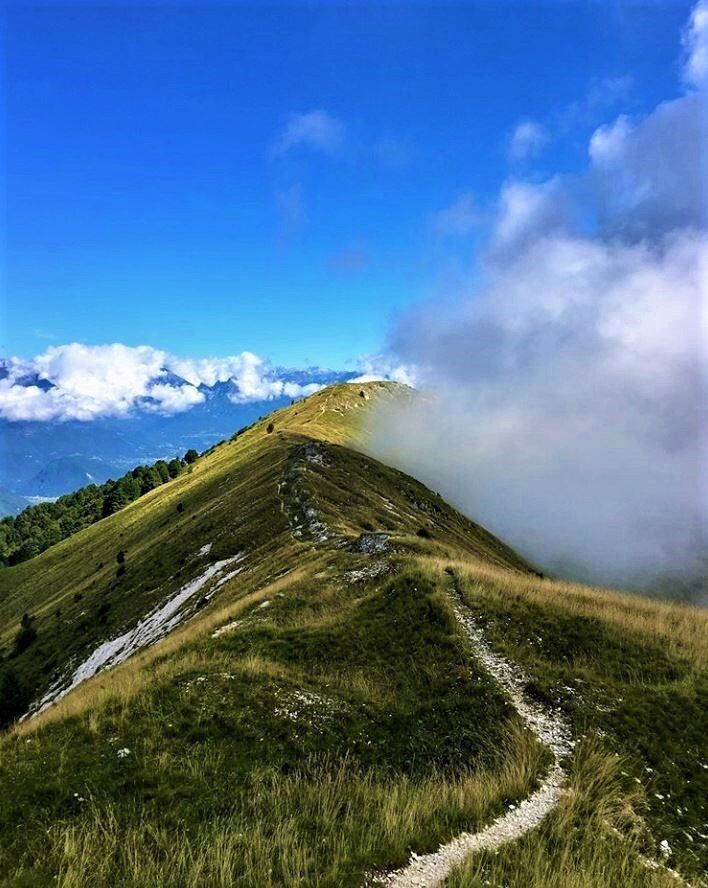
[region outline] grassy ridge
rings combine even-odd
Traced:
[[[35,558],[0,573],[0,624],[11,639],[22,613],[31,608],[38,638],[11,663],[38,692],[107,636],[120,631],[204,568],[203,546],[212,544],[206,563],[244,552],[244,570],[171,635],[112,671],[98,675],[0,742],[0,782],[12,788],[0,802],[0,869],[9,885],[76,884],[117,885],[174,884],[355,884],[369,866],[405,860],[409,846],[425,847],[493,817],[510,800],[528,792],[543,765],[544,753],[524,730],[490,679],[470,666],[454,620],[435,582],[418,572],[410,555],[420,551],[491,559],[492,563],[522,565],[513,552],[408,477],[340,446],[372,399],[390,396],[390,387],[371,385],[364,390],[345,386],[273,415],[199,460],[193,470]],[[116,552],[125,551],[125,570],[119,573]],[[97,610],[108,600],[112,607],[102,621]],[[311,518],[328,531],[319,541]]]
[[[362,400],[357,387],[339,386],[278,412],[199,459],[189,472],[148,493],[115,514],[67,538],[31,560],[0,571],[0,725],[18,715],[60,678],[70,661],[78,662],[107,637],[117,634],[195,577],[206,562],[200,548],[212,544],[208,559],[214,561],[244,552],[251,562],[278,558],[288,565],[311,547],[307,540],[294,539],[279,489],[286,467],[307,440],[304,430],[325,442],[338,441],[355,431],[360,416],[374,399],[391,397],[392,386],[370,383]],[[523,564],[514,553],[481,528],[464,518],[417,482],[362,455],[333,444],[328,446],[327,467],[308,462],[311,493],[324,519],[336,533],[354,535],[374,526],[406,542],[433,520],[438,528],[432,544],[443,552],[448,545],[503,563]],[[18,652],[16,642],[24,613],[28,614],[35,637],[30,645]],[[3,679],[10,675],[20,690],[3,704]]]
[[[371,404],[398,396],[392,385],[336,386],[272,415],[195,462],[193,470],[27,562],[0,572],[0,634],[6,651],[0,670],[16,670],[33,700],[106,638],[125,630],[217,560],[244,553],[243,568],[207,600],[192,601],[188,618],[161,641],[87,681],[51,708],[0,738],[0,886],[342,886],[360,884],[365,872],[402,863],[410,850],[427,851],[462,830],[478,829],[535,786],[548,758],[470,654],[449,606],[450,570],[491,643],[526,670],[529,694],[565,710],[583,740],[571,764],[571,788],[563,804],[537,832],[493,857],[481,855],[453,877],[453,885],[665,885],[666,876],[646,871],[639,854],[657,857],[659,840],[669,837],[672,863],[694,879],[702,866],[696,839],[703,814],[698,763],[707,762],[704,694],[708,629],[704,611],[538,578],[514,552],[414,480],[346,446],[366,444],[361,421]],[[24,612],[31,612],[37,636],[18,656],[9,654]]]

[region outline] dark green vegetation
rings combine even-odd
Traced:
[[[182,459],[160,460],[151,465],[138,466],[117,480],[109,480],[101,485],[92,484],[59,498],[55,501],[42,503],[23,509],[18,515],[5,517],[0,522],[0,565],[16,564],[34,557],[53,545],[101,519],[113,514],[141,496],[177,476],[199,456],[195,450],[189,450]]]
[[[593,737],[574,761],[573,779],[584,786],[593,769],[604,774],[597,790],[578,791],[536,836],[530,854],[563,872],[558,856],[578,847],[597,849],[598,823],[616,826],[617,884],[640,885],[639,849],[654,857],[663,826],[646,797],[654,785],[632,744],[652,741],[608,711],[582,719],[574,690],[584,680],[585,705],[606,706],[614,694],[639,707],[639,688],[656,689],[647,719],[661,720],[660,697],[668,687],[688,699],[706,660],[697,655],[706,631],[696,612],[540,579],[514,552],[413,479],[348,447],[352,438],[362,443],[362,422],[371,404],[402,396],[394,385],[331,388],[259,421],[190,463],[190,469],[27,561],[0,570],[0,692],[6,723],[66,681],[100,644],[124,633],[202,577],[198,590],[181,605],[182,620],[164,639],[80,684],[63,699],[0,737],[0,886],[291,886],[360,885],[365,871],[404,863],[411,848],[425,852],[462,830],[476,829],[533,789],[547,763],[547,754],[527,731],[484,670],[474,662],[449,605],[450,573],[486,625],[490,641],[529,671],[529,694],[566,706],[578,730]],[[668,782],[686,765],[673,748],[649,764]],[[494,857],[496,884],[512,883],[516,846]],[[695,859],[677,843],[675,863],[693,874]],[[681,724],[678,742],[699,743],[698,728]],[[617,749],[625,758],[614,772],[605,762]],[[692,805],[691,824],[701,810],[685,792],[679,805]],[[460,875],[473,885],[480,869]],[[625,823],[638,824],[634,844]]]

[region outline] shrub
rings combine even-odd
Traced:
[[[6,668],[0,674],[0,727],[7,725],[25,712],[29,703],[29,698],[14,669]]]
[[[33,625],[33,619],[28,613],[24,613],[22,618],[20,628],[16,634],[14,640],[14,646],[12,656],[17,656],[27,649],[37,637],[37,632]]]

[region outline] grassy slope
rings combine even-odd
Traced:
[[[246,568],[178,630],[124,664],[85,683],[55,706],[0,741],[0,865],[1,885],[86,885],[347,885],[375,865],[401,863],[410,847],[425,851],[457,831],[486,822],[513,798],[527,793],[542,765],[542,754],[486,676],[470,660],[445,596],[451,565],[461,592],[486,622],[490,640],[525,667],[534,681],[529,692],[559,700],[587,739],[573,762],[574,788],[565,807],[539,833],[490,860],[473,860],[455,884],[549,884],[549,873],[560,873],[558,885],[644,884],[648,875],[638,862],[637,848],[653,853],[669,824],[677,863],[693,876],[699,868],[680,818],[650,799],[657,780],[699,779],[696,748],[680,759],[675,745],[665,755],[666,698],[679,742],[699,743],[706,716],[696,695],[704,685],[706,622],[701,612],[534,578],[514,553],[411,479],[343,446],[353,438],[362,444],[360,420],[371,401],[400,396],[391,385],[337,386],[275,414],[199,461],[191,472],[25,564],[0,572],[0,631],[8,651],[24,610],[36,615],[37,640],[11,663],[36,695],[109,634],[123,629],[199,573],[205,562],[198,549],[213,542],[209,562],[246,551]],[[374,531],[390,535],[388,552],[370,555],[358,551],[359,536]],[[683,793],[694,828],[702,815],[699,796]],[[639,719],[624,718],[624,702],[645,707]],[[118,549],[126,550],[126,573],[116,577]],[[322,543],[308,509],[332,536]],[[236,621],[234,630],[212,637],[214,630]],[[655,763],[651,774],[643,770],[646,755]]]
[[[489,559],[490,563],[523,567],[516,555],[416,482],[343,446],[368,402],[354,387],[338,387],[272,416],[198,461],[192,471],[28,562],[0,572],[0,623],[8,648],[24,611],[34,614],[37,639],[10,663],[32,687],[34,699],[108,635],[121,631],[204,569],[201,547],[212,542],[211,562],[245,551],[245,569],[169,637],[108,673],[100,674],[0,742],[0,781],[7,790],[0,799],[0,869],[6,885],[73,885],[208,885],[356,884],[368,866],[405,860],[409,846],[423,847],[494,817],[505,803],[528,792],[542,766],[543,754],[485,674],[471,666],[444,597],[410,556],[417,551]],[[386,554],[361,553],[360,538],[374,530],[388,535]],[[313,509],[331,537],[322,543],[307,509]],[[368,398],[391,396],[389,386],[369,385]],[[116,554],[124,549],[126,572],[117,577]],[[215,638],[213,631],[238,619],[244,623]]]

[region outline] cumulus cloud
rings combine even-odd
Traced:
[[[512,134],[509,143],[509,155],[512,160],[522,160],[537,155],[547,143],[549,136],[545,127],[540,123],[530,120],[519,121]]]
[[[175,414],[192,408],[206,400],[204,387],[210,388],[219,382],[231,382],[228,397],[234,403],[266,401],[281,397],[304,397],[321,387],[321,383],[295,383],[273,370],[265,360],[250,352],[227,357],[194,359],[176,356],[149,346],[129,347],[120,343],[95,346],[74,343],[50,348],[31,360],[10,359],[4,363],[4,378],[0,379],[0,417],[9,421],[90,420],[106,416],[123,417],[140,410],[165,414]]]
[[[577,138],[578,132],[598,123],[609,109],[625,100],[631,91],[633,84],[631,76],[618,76],[592,79],[584,95],[579,98],[547,115],[543,121],[526,119],[519,121],[507,141],[507,157],[514,164],[532,160],[542,153],[549,143],[572,134],[573,138]]]
[[[637,121],[623,116],[591,136],[586,171],[571,178],[556,176],[540,183],[513,181],[503,184],[487,247],[470,276],[472,282],[463,297],[420,306],[400,319],[391,340],[389,360],[415,366],[419,383],[435,395],[392,416],[378,418],[372,446],[376,454],[421,477],[546,569],[603,582],[646,585],[671,576],[673,590],[692,588],[696,578],[708,576],[708,424],[706,380],[708,376],[708,236],[700,198],[706,194],[699,154],[698,120],[705,111],[705,95],[691,72],[691,91]],[[703,4],[694,11],[689,29],[687,70],[694,71],[703,21]]]
[[[406,365],[391,359],[390,355],[381,355],[367,356],[359,361],[359,374],[349,381],[354,384],[376,381],[390,381],[413,387],[417,385],[416,369],[411,365]]]
[[[620,116],[611,124],[600,128],[592,135],[589,145],[590,168],[589,175],[590,185],[594,190],[595,210],[604,235],[656,238],[681,226],[699,226],[705,224],[707,183],[704,171],[704,146],[701,131],[701,120],[706,114],[705,92],[695,92],[678,99],[660,104],[648,117],[634,122],[625,116]]]
[[[273,147],[274,156],[283,155],[296,148],[307,148],[334,155],[341,147],[344,139],[345,129],[344,124],[334,116],[322,110],[312,110],[307,112],[291,115],[286,125]]]

